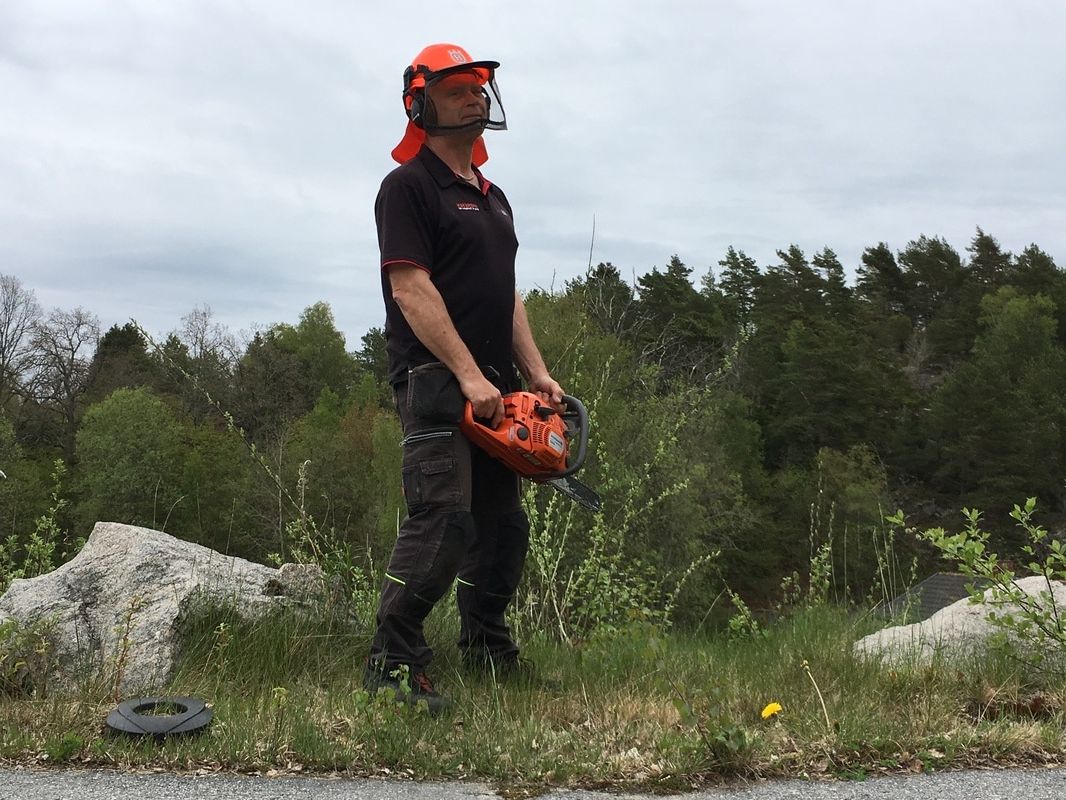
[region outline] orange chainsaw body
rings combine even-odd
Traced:
[[[567,427],[562,415],[534,393],[519,391],[503,395],[504,420],[494,429],[474,419],[471,403],[467,402],[463,419],[460,423],[460,429],[475,444],[519,474],[534,480],[549,480],[567,472],[569,447]]]

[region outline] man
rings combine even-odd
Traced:
[[[496,61],[474,61],[465,49],[448,43],[427,46],[405,71],[403,100],[408,116],[406,135],[391,154],[401,165],[384,178],[375,205],[380,250],[390,376],[403,429],[403,486],[408,515],[401,527],[384,580],[365,683],[371,689],[386,688],[412,703],[424,699],[435,714],[449,702],[434,690],[424,670],[433,655],[423,635],[424,618],[455,581],[461,624],[460,647],[466,664],[505,671],[517,664],[518,650],[503,616],[518,586],[528,546],[529,524],[520,502],[519,477],[474,446],[457,430],[466,400],[476,415],[496,427],[503,418],[502,394],[517,389],[516,364],[531,389],[558,406],[564,392],[549,373],[532,336],[522,299],[515,290],[515,255],[517,247],[510,206],[503,192],[484,178],[477,168],[488,159],[481,133],[486,129],[506,130],[505,114],[495,82]]]

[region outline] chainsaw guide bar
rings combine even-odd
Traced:
[[[546,481],[546,483],[584,507],[594,512],[602,511],[600,496],[596,492],[585,484],[572,477],[565,477]]]

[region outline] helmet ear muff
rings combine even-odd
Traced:
[[[420,128],[424,128],[425,98],[424,91],[415,90],[409,94],[409,103],[406,103],[408,117],[413,124]]]
[[[405,110],[410,121],[419,128],[424,128],[424,121],[423,117],[425,109],[424,89],[416,88],[411,85],[418,71],[413,65],[406,68],[403,75],[403,97]]]

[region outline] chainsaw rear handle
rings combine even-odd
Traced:
[[[590,424],[587,410],[581,401],[573,396],[563,394],[562,401],[566,406],[568,411],[562,412],[563,418],[567,420],[576,419],[578,435],[578,446],[577,453],[572,459],[568,459],[568,464],[566,469],[548,477],[549,480],[559,478],[566,477],[575,473],[582,467],[586,457]]]

